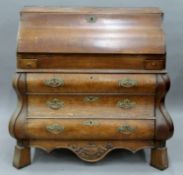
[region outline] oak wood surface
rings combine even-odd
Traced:
[[[94,119],[28,119],[26,124],[25,126],[26,136],[31,139],[53,139],[76,140],[81,139],[90,140],[95,140],[100,139],[104,140],[108,139],[115,140],[126,140],[139,139],[143,140],[152,139],[154,138],[154,120],[115,120],[111,119],[107,120],[98,119],[92,120]],[[61,127],[64,127],[64,130],[59,132],[59,133],[50,132],[45,128],[53,125],[57,125]],[[127,131],[119,132],[119,127],[123,127],[124,126],[129,126],[134,130],[130,131]],[[91,121],[96,123],[90,125],[89,123]]]
[[[65,148],[74,152],[80,159],[90,162],[95,162],[100,160],[106,156],[109,152],[115,149],[125,149],[135,152],[141,149],[148,148],[152,148],[151,161],[151,165],[159,169],[164,169],[168,167],[167,151],[165,146],[166,140],[170,138],[173,134],[174,128],[171,118],[165,107],[165,97],[170,86],[170,81],[166,69],[166,52],[164,34],[162,26],[163,12],[156,8],[70,8],[26,7],[21,12],[17,48],[17,72],[13,84],[18,97],[18,105],[16,111],[12,116],[9,125],[10,134],[21,144],[16,146],[14,158],[14,163],[15,167],[19,168],[30,163],[30,148],[34,147],[43,149],[48,152],[60,148]]]
[[[152,166],[161,170],[163,170],[167,168],[168,168],[169,163],[168,160],[167,148],[165,147],[161,147],[163,148],[153,148],[151,151],[151,163],[150,161],[151,166]]]
[[[122,55],[118,54],[31,54],[27,53],[29,54],[22,53],[24,54],[18,54],[17,61],[17,67],[21,69],[53,69],[51,68],[60,69],[131,69],[131,70],[135,69],[140,70],[145,69],[160,70],[165,68],[165,63],[164,56],[163,54],[153,55],[146,55],[148,54],[142,55],[143,54],[138,55],[126,54]]]
[[[30,164],[31,162],[30,147],[25,147],[23,146],[17,145],[15,146],[14,155],[13,166],[19,169],[20,168],[22,168]]]
[[[96,14],[100,13],[109,14],[107,13],[112,14],[118,13],[116,14],[129,14],[130,11],[130,13],[139,14],[163,14],[163,12],[158,8],[145,8],[147,7],[141,8],[121,8],[123,7],[117,8],[111,8],[104,7],[106,8],[100,7],[102,8],[98,7],[93,8],[89,7],[63,7],[40,7],[35,6],[31,7],[24,7],[21,11],[20,13],[24,13],[29,12],[33,13],[37,12],[42,13],[58,13],[56,12],[63,13],[82,13],[80,14],[88,12]]]
[[[42,117],[40,116],[48,117],[53,116],[57,117],[70,118],[68,117],[75,118],[114,118],[150,118],[154,117],[154,96],[135,96],[113,95],[97,95],[99,96],[94,95],[90,96],[91,95],[60,95],[55,95],[28,95],[28,104],[27,111],[29,116],[37,116]],[[53,109],[49,107],[48,102],[53,102],[56,98],[59,102],[63,102],[63,106],[58,109]],[[128,107],[124,108],[117,106],[120,101],[124,102],[127,98],[131,104],[132,102],[132,107]],[[98,98],[94,101],[87,101],[88,96],[90,98],[94,97]]]
[[[156,85],[156,76],[154,75],[142,74],[144,75],[136,74],[85,74],[62,74],[57,74],[53,73],[47,74],[29,73],[31,74],[27,74],[27,83],[26,81],[27,87],[27,91],[31,93],[44,93],[48,92],[53,93],[105,93],[133,93],[131,94],[138,93],[145,93],[150,94],[155,93]],[[52,86],[44,82],[48,81],[52,81],[50,80],[55,79],[55,81],[59,81],[64,83],[52,88]],[[129,84],[125,84],[125,82],[127,83]],[[120,83],[121,80],[121,85]]]
[[[146,54],[150,53],[159,54],[165,54],[165,49],[164,36],[161,24],[162,20],[162,15],[160,11],[152,13],[152,9],[150,9],[148,14],[148,9],[135,14],[136,10],[126,10],[126,13],[113,13],[114,10],[106,9],[107,13],[102,13],[102,11],[98,14],[92,14],[97,10],[92,8],[88,11],[81,9],[78,11],[84,13],[77,13],[78,9],[73,13],[58,13],[48,13],[50,12],[39,13],[39,8],[34,12],[25,11],[27,12],[22,11],[20,19],[20,25],[17,51],[20,53],[32,52],[37,53],[117,53]],[[90,22],[91,17],[94,20]]]

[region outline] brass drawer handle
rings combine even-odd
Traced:
[[[100,97],[92,96],[88,96],[84,98],[84,101],[89,102],[94,102],[98,100],[99,98]]]
[[[54,88],[57,87],[64,86],[64,80],[55,78],[50,78],[52,79],[45,80],[44,83],[46,85]]]
[[[129,100],[129,99],[126,99],[118,101],[117,106],[124,109],[130,109],[134,107],[136,103],[132,101]]]
[[[58,125],[60,124],[53,124],[46,126],[46,130],[51,133],[56,134],[58,134],[64,131],[64,126]]]
[[[52,109],[57,110],[63,107],[64,106],[64,102],[56,98],[55,98],[51,100],[48,100],[47,102],[47,106]]]
[[[121,88],[122,87],[128,88],[133,87],[137,85],[137,81],[136,80],[128,79],[130,78],[125,78],[120,80],[119,79],[118,84]]]
[[[84,121],[83,124],[83,125],[88,126],[94,126],[98,125],[98,122],[93,120],[86,120],[88,121]]]
[[[129,134],[133,133],[136,129],[136,128],[131,126],[127,124],[128,125],[123,125],[119,127],[117,128],[119,129],[117,129],[119,133],[125,134]]]

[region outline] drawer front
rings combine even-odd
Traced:
[[[77,92],[84,93],[96,93],[94,92],[101,93],[110,93],[114,92],[123,93],[153,93],[155,92],[156,84],[156,76],[152,74],[148,74],[144,75],[140,74],[56,74],[40,73],[42,74],[36,73],[31,73],[27,74],[27,88],[28,92],[47,93],[45,92],[54,93],[79,93]]]
[[[115,140],[122,139],[126,140],[135,139],[143,139],[145,140],[154,138],[154,120],[120,120],[88,119],[29,119],[26,123],[25,128],[26,134],[28,138],[35,139],[73,139],[71,140],[77,139],[81,140],[82,139],[106,139]]]
[[[144,69],[149,70],[160,70],[165,69],[165,61],[163,60],[145,60],[144,63]]]
[[[43,118],[51,118],[55,117],[56,118],[71,118],[69,117],[78,118],[150,118],[154,117],[154,96],[130,96],[108,95],[89,96],[85,95],[58,95],[46,96],[28,95],[28,117],[31,118],[38,118],[36,117]]]
[[[144,70],[148,69],[157,70],[164,69],[165,67],[165,56],[160,54],[160,55],[156,54],[156,55],[149,55],[129,54],[131,55],[125,54],[71,54],[32,54],[28,53],[30,54],[18,54],[17,57],[17,68],[22,69],[121,69]],[[153,60],[153,62],[150,61]],[[153,63],[155,62],[156,64]]]

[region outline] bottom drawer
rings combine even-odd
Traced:
[[[112,140],[127,139],[127,140],[134,139],[154,139],[154,120],[134,120],[102,119],[28,119],[26,123],[25,131],[28,138],[35,139],[67,139],[65,140],[72,139],[94,139],[92,140],[101,139],[108,139]]]

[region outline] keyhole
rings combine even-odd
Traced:
[[[90,17],[90,21],[93,22],[94,21],[94,17]]]
[[[93,23],[96,22],[97,18],[94,16],[90,16],[86,18],[89,23]]]
[[[151,63],[152,66],[156,66],[156,63],[154,62]]]
[[[27,67],[30,68],[32,67],[31,63],[27,63]]]

